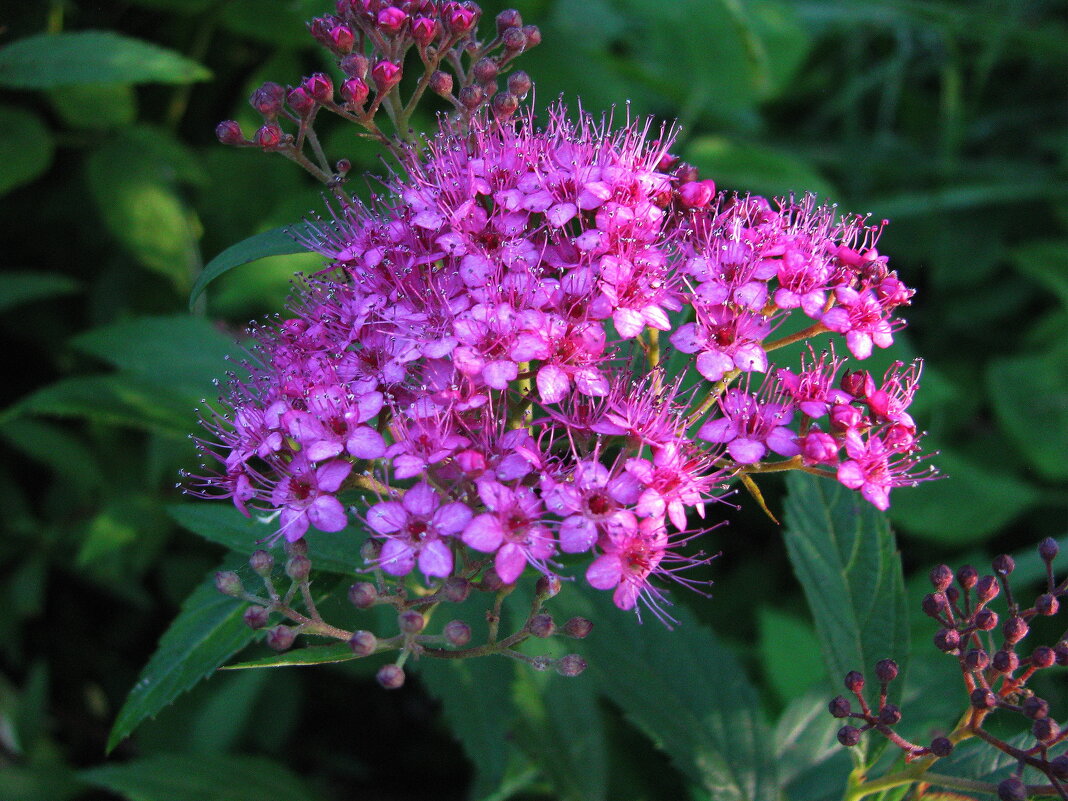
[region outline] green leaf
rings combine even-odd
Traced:
[[[785,505],[785,538],[788,554],[814,618],[823,656],[832,680],[838,682],[849,670],[871,671],[878,660],[891,657],[905,671],[908,649],[908,620],[901,561],[886,517],[859,496],[836,482],[793,471],[787,477],[788,495]],[[874,743],[873,752],[884,746],[885,741]],[[900,681],[891,686],[899,695]],[[856,749],[871,747],[872,743],[864,743]]]
[[[242,617],[244,605],[231,597],[222,595],[215,587],[213,573],[184,602],[179,613],[161,639],[158,647],[128,696],[115,721],[106,746],[109,751],[130,734],[143,721],[152,717],[215,670],[254,638],[255,632],[245,624]]]
[[[29,183],[47,171],[53,161],[54,141],[51,133],[37,115],[25,110],[8,106],[0,106],[0,163],[3,167],[0,171],[0,196],[19,186]]]
[[[1011,255],[1012,262],[1016,270],[1043,285],[1057,296],[1063,305],[1068,307],[1068,243],[1062,240],[1034,242],[1013,251]]]
[[[567,612],[598,621],[593,635],[583,642],[584,653],[601,694],[615,704],[666,753],[685,776],[714,795],[717,801],[772,801],[780,796],[776,766],[758,695],[735,656],[681,604],[669,610],[680,624],[674,632],[653,618],[641,625],[633,615],[616,609],[607,594],[575,587],[574,591],[565,590],[553,603],[572,605]]]
[[[0,422],[0,437],[35,460],[50,467],[57,474],[81,487],[97,487],[103,482],[103,476],[98,463],[98,458],[80,438],[57,426],[38,420],[22,418]]]
[[[744,193],[749,192],[770,197],[793,194],[816,193],[824,200],[835,198],[838,194],[834,187],[811,166],[794,154],[775,150],[766,146],[736,142],[720,137],[705,136],[691,142],[684,152],[684,158],[700,169],[701,177],[714,180],[718,188],[731,189]]]
[[[835,736],[842,723],[828,713],[828,694],[819,688],[794,698],[785,709],[775,727],[775,748],[780,780],[785,787],[806,772],[824,763],[836,754],[845,752]]]
[[[607,796],[607,757],[601,712],[598,707],[592,678],[583,676],[566,678],[553,673],[535,673],[522,664],[517,670],[514,695],[521,717],[513,735],[531,760],[540,767],[552,783],[557,798],[573,801],[599,801]]]
[[[80,284],[70,277],[57,273],[22,271],[11,271],[0,275],[0,312],[5,312],[20,305],[55,296],[74,293],[80,289]]]
[[[41,89],[78,84],[121,83],[125,84],[158,83],[180,84],[211,79],[211,72],[201,65],[175,52],[151,43],[109,32],[98,30],[55,34],[41,34],[21,39],[0,49],[0,85],[23,89]]]
[[[1022,355],[992,360],[987,367],[986,376],[987,389],[1000,423],[1019,448],[1032,462],[1040,474],[1052,480],[1068,479],[1068,352],[1063,350],[1044,354]]]
[[[228,367],[226,360],[239,352],[232,338],[222,333],[207,320],[186,315],[159,317],[140,317],[93,329],[72,339],[70,344],[77,350],[91,355],[126,372],[171,388],[180,389],[186,396],[199,396],[211,391],[212,379],[223,374]]]
[[[264,541],[275,537],[278,528],[255,517],[246,518],[228,502],[206,502],[167,506],[167,513],[184,528],[213,542],[220,544],[237,553],[248,555],[260,548],[271,547]],[[311,531],[307,537],[308,555],[314,569],[337,574],[353,575],[362,562],[360,550],[366,538],[366,533],[351,525],[341,532],[331,533]]]
[[[890,513],[891,519],[910,534],[943,544],[958,544],[974,542],[996,531],[1039,501],[1038,491],[1005,471],[978,464],[949,448],[943,448],[932,458],[944,477],[934,481],[924,482],[915,487],[898,489],[892,495]]]
[[[296,241],[293,235],[308,232],[309,228],[305,222],[274,229],[255,235],[229,247],[210,261],[199,274],[190,292],[190,309],[209,283],[233,268],[268,256],[283,255],[306,252],[307,248]]]
[[[113,235],[142,266],[168,278],[181,291],[187,290],[199,268],[200,256],[197,241],[199,231],[193,215],[174,187],[161,180],[159,160],[155,154],[142,148],[130,148],[127,142],[116,140],[109,142],[90,155],[87,166],[87,176],[90,189],[104,223]]]
[[[478,658],[461,660],[424,660],[419,666],[420,680],[430,694],[441,703],[442,715],[453,737],[457,739],[476,770],[472,798],[481,798],[494,792],[502,785],[513,747],[509,744],[515,713],[511,692],[513,678],[510,667],[497,658]]]
[[[826,678],[825,667],[820,657],[818,640],[811,625],[807,622],[768,606],[762,606],[758,613],[759,635],[759,648],[763,667],[769,683],[784,702],[801,695],[814,683]]]
[[[324,646],[310,646],[296,649],[280,654],[224,666],[220,670],[242,670],[260,668],[268,668],[294,666],[306,666],[351,661],[361,657],[355,656],[347,643],[338,643]]]
[[[137,99],[132,85],[118,83],[72,85],[57,87],[48,92],[48,97],[54,110],[66,125],[72,128],[100,131],[127,126],[133,123],[137,116]]]
[[[122,764],[107,765],[81,772],[80,778],[95,786],[104,788],[132,801],[203,801],[207,799],[224,799],[228,801],[318,801],[319,796],[313,794],[301,779],[274,760],[256,757],[203,754],[191,755],[168,754],[139,759]]]

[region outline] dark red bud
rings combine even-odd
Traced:
[[[894,680],[899,675],[899,668],[896,662],[890,658],[878,661],[875,667],[875,672],[877,677],[881,683],[888,683]]]
[[[352,585],[349,589],[348,593],[348,597],[351,603],[358,608],[363,609],[369,608],[374,605],[378,597],[378,591],[374,585],[366,582],[361,582]]]
[[[975,613],[973,620],[975,625],[979,630],[986,631],[991,631],[997,626],[999,619],[998,615],[992,610],[985,608]]]
[[[948,601],[944,593],[937,592],[926,595],[921,602],[921,606],[924,613],[933,618],[938,618],[948,607]]]
[[[362,80],[358,78],[350,78],[342,83],[340,90],[340,94],[346,105],[353,107],[359,107],[364,104],[369,94],[369,89],[366,83]]]
[[[995,573],[1003,575],[1011,574],[1015,568],[1015,563],[1011,556],[1005,554],[1001,554],[992,560],[992,568]]]
[[[245,592],[240,578],[236,572],[230,571],[220,571],[216,573],[214,578],[216,589],[223,594],[232,597],[239,597]]]
[[[418,44],[424,47],[432,43],[438,34],[438,24],[435,20],[428,17],[418,17],[412,21],[412,37]]]
[[[1039,646],[1033,651],[1030,659],[1031,665],[1037,669],[1043,669],[1051,667],[1056,662],[1056,655],[1055,650],[1047,646]]]
[[[1025,716],[1034,720],[1048,717],[1049,713],[1049,705],[1047,701],[1036,696],[1029,696],[1021,705],[1022,711]]]
[[[345,25],[337,25],[329,33],[330,47],[336,54],[341,55],[346,54],[351,52],[355,43],[355,37],[351,29]]]
[[[473,74],[477,82],[481,84],[492,80],[498,76],[498,68],[496,63],[490,58],[481,58],[475,64],[473,68]]]
[[[992,576],[983,576],[978,581],[976,585],[976,593],[979,601],[983,603],[988,602],[997,596],[1001,591],[996,579]]]
[[[332,80],[328,76],[323,73],[316,73],[304,79],[302,83],[302,87],[317,103],[327,103],[332,101],[334,92]]]
[[[374,653],[377,648],[377,639],[372,632],[362,631],[355,631],[349,640],[349,646],[356,657],[365,657]]]
[[[215,132],[217,138],[222,144],[229,145],[233,145],[244,144],[246,141],[239,125],[236,121],[230,120],[221,121],[216,127]]]
[[[370,64],[368,60],[364,55],[357,53],[352,53],[344,57],[339,63],[341,70],[349,77],[362,79],[366,78]]]
[[[1047,537],[1038,545],[1038,551],[1041,559],[1047,562],[1053,561],[1056,557],[1059,551],[1058,543],[1051,537]]]
[[[470,85],[461,89],[458,98],[460,103],[466,108],[473,111],[479,107],[484,100],[485,93],[478,85]]]
[[[1002,627],[1002,632],[1007,644],[1014,644],[1020,641],[1027,635],[1029,628],[1027,624],[1022,617],[1017,616],[1007,619]]]
[[[447,601],[454,603],[462,603],[469,596],[471,589],[471,584],[469,580],[461,576],[452,576],[447,579],[441,590],[442,594]]]
[[[555,623],[550,615],[546,614],[540,614],[533,617],[528,624],[528,629],[534,637],[541,638],[546,638],[552,636],[555,632],[556,628]]]
[[[1028,792],[1024,783],[1018,777],[1011,777],[1004,780],[997,785],[997,792],[999,801],[1028,801]]]
[[[517,28],[522,26],[522,19],[519,11],[515,9],[507,9],[496,15],[496,25],[498,34],[502,34],[507,30],[511,28]]]
[[[284,546],[286,554],[290,556],[299,555],[307,555],[308,551],[307,539],[301,538],[294,541],[287,541]]]
[[[265,640],[266,644],[272,649],[280,652],[286,650],[292,646],[297,634],[295,629],[282,625],[278,625],[268,631]]]
[[[861,399],[865,399],[874,392],[876,388],[874,380],[869,372],[861,370],[848,371],[843,375],[840,386],[843,390],[855,398]]]
[[[501,92],[493,96],[492,105],[492,109],[494,116],[498,119],[506,119],[513,115],[518,108],[519,104],[519,99],[515,96],[507,92]]]
[[[337,161],[335,165],[335,172],[342,176],[346,175],[351,169],[352,165],[350,160],[343,158]]]
[[[444,628],[444,635],[447,641],[454,646],[458,647],[462,647],[470,642],[472,634],[470,626],[462,620],[453,620],[446,624]]]
[[[930,571],[929,578],[936,591],[943,592],[948,588],[954,579],[954,575],[952,570],[948,565],[942,564],[935,567]]]
[[[521,28],[526,40],[525,50],[528,50],[533,48],[540,44],[542,40],[542,36],[539,28],[535,25],[528,25]]]
[[[1036,720],[1032,726],[1032,733],[1036,738],[1040,742],[1047,745],[1057,738],[1060,732],[1058,723],[1049,717]]]
[[[450,10],[446,16],[446,25],[449,31],[454,34],[460,34],[465,33],[471,30],[475,23],[475,15],[471,10],[461,7]]]
[[[275,82],[266,82],[253,92],[249,100],[251,106],[265,117],[272,117],[278,114],[282,109],[285,96],[285,88]]]
[[[307,580],[310,574],[311,566],[311,562],[306,556],[298,554],[293,556],[287,561],[285,569],[288,576],[294,581],[298,582],[303,582]]]
[[[397,689],[404,685],[405,679],[405,675],[403,669],[393,664],[388,664],[379,669],[376,675],[377,682],[385,689]]]
[[[517,71],[509,76],[507,83],[508,91],[520,98],[524,98],[530,91],[532,87],[532,80],[526,72],[522,71]]]
[[[993,692],[989,689],[980,687],[972,691],[969,698],[971,706],[976,709],[982,710],[993,709],[997,704],[997,699]]]
[[[1050,769],[1053,775],[1062,780],[1068,780],[1068,753],[1059,756],[1050,761]]]
[[[982,649],[973,648],[966,653],[964,659],[965,667],[972,672],[984,670],[989,666],[990,659],[986,651]]]
[[[851,747],[855,746],[859,743],[861,734],[860,730],[855,727],[850,725],[846,725],[839,729],[837,734],[837,738],[841,745],[847,747]]]
[[[536,593],[539,597],[546,598],[551,598],[556,596],[561,590],[561,583],[559,577],[552,575],[542,575],[538,580],[536,584]]]
[[[590,620],[580,617],[573,617],[566,622],[562,630],[566,636],[577,639],[584,639],[592,632],[593,624]]]
[[[480,589],[489,592],[496,592],[502,589],[505,585],[503,581],[494,568],[490,568],[484,574],[481,583]]]
[[[952,741],[945,737],[936,737],[931,742],[929,749],[934,756],[943,757],[948,757],[952,752],[954,747]]]
[[[991,664],[994,670],[1007,675],[1016,671],[1019,666],[1019,656],[1014,652],[1006,650],[999,650],[992,657]]]
[[[1051,616],[1056,615],[1059,609],[1059,601],[1055,595],[1047,593],[1040,596],[1036,599],[1035,605],[1035,609],[1038,614],[1042,616]]]
[[[878,717],[880,723],[887,726],[891,726],[897,724],[901,718],[901,711],[896,705],[888,704],[879,710]]]
[[[568,654],[556,661],[554,666],[557,673],[562,676],[567,677],[574,677],[580,675],[587,667],[586,661],[577,654]]]
[[[422,631],[425,626],[425,618],[421,613],[415,610],[407,610],[398,614],[398,624],[401,631],[406,634],[416,634]]]
[[[858,694],[863,690],[865,683],[864,675],[857,671],[849,671],[844,678],[844,684],[847,689],[854,694]]]
[[[829,702],[828,709],[831,715],[836,718],[845,718],[851,713],[851,706],[849,700],[842,696],[837,696]]]
[[[947,628],[943,628],[936,633],[933,639],[935,645],[938,649],[948,653],[957,650],[960,644],[960,633],[955,629]]]
[[[243,613],[244,622],[252,629],[260,629],[267,625],[269,618],[269,612],[266,608],[259,606],[249,606]]]
[[[397,84],[401,79],[402,75],[400,66],[392,62],[383,60],[378,62],[372,69],[371,75],[377,91],[380,93],[384,93]]]
[[[699,181],[699,171],[697,167],[685,162],[681,162],[675,168],[672,174],[677,180],[680,185],[692,182]]]
[[[436,94],[443,97],[450,97],[452,93],[454,83],[453,76],[448,73],[439,70],[434,72],[431,77],[428,84],[429,88]]]
[[[970,565],[966,565],[957,570],[957,581],[962,588],[969,590],[976,586],[978,579],[978,573],[976,569]]]
[[[290,91],[287,96],[287,102],[290,108],[300,117],[308,116],[315,108],[317,104],[314,98],[301,86]]]
[[[516,28],[511,28],[504,32],[502,36],[502,42],[506,50],[511,53],[521,52],[526,49],[528,43],[527,38],[522,29]]]

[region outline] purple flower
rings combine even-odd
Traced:
[[[300,539],[312,524],[321,531],[334,532],[342,530],[348,523],[344,508],[333,493],[337,492],[352,470],[352,463],[341,460],[332,460],[314,468],[308,458],[298,453],[286,467],[286,473],[282,475],[271,493],[271,503],[280,510],[280,523],[279,532],[290,542]]]
[[[426,577],[448,577],[452,571],[454,559],[447,540],[461,532],[471,519],[472,513],[466,504],[458,502],[442,504],[439,494],[427,482],[419,482],[406,491],[401,501],[386,501],[372,506],[367,513],[367,523],[376,533],[384,536],[386,540],[377,561],[382,570],[391,575],[406,576],[417,564]]]
[[[542,521],[542,504],[532,490],[526,487],[510,488],[491,479],[483,479],[477,482],[478,494],[488,511],[474,517],[463,531],[462,538],[465,544],[478,551],[495,554],[495,569],[505,583],[513,583],[520,575],[528,562],[546,573],[545,562],[555,552],[555,544],[551,534]]]
[[[761,460],[769,449],[788,458],[801,453],[794,434],[786,425],[792,420],[792,410],[789,405],[778,402],[762,402],[757,397],[737,388],[731,388],[720,398],[719,406],[725,416],[707,421],[699,430],[698,437],[707,441],[726,444],[731,457],[739,464],[752,464]]]

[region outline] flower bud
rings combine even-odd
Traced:
[[[562,630],[563,634],[569,637],[577,639],[584,639],[592,632],[593,624],[590,620],[580,617],[573,617],[565,623]]]
[[[574,677],[579,675],[586,669],[587,665],[586,661],[577,654],[568,654],[555,661],[555,669],[558,674],[565,677]]]
[[[308,116],[316,107],[316,100],[302,87],[298,87],[290,91],[287,96],[287,102],[290,108],[300,117]]]
[[[839,403],[832,406],[830,417],[831,428],[840,431],[846,431],[857,427],[863,420],[863,413],[857,407],[847,404]]]
[[[1054,650],[1047,646],[1039,646],[1031,653],[1030,662],[1033,667],[1037,669],[1043,669],[1051,667],[1056,662],[1056,654]]]
[[[1049,705],[1047,701],[1036,696],[1030,696],[1024,700],[1021,706],[1023,714],[1027,717],[1034,720],[1048,717],[1049,713]]]
[[[387,664],[380,668],[376,674],[376,681],[385,689],[397,689],[404,685],[405,675],[403,669],[394,664]]]
[[[264,627],[268,623],[269,617],[269,612],[265,607],[254,605],[247,607],[243,614],[244,623],[253,629],[259,629]]]
[[[526,97],[533,85],[532,81],[528,74],[524,71],[517,71],[510,75],[507,82],[507,87],[509,92],[521,99]]]
[[[533,636],[544,639],[553,635],[556,629],[555,623],[550,615],[546,614],[538,614],[531,619],[528,625],[528,629]]]
[[[714,194],[714,183],[709,181],[693,181],[682,184],[679,188],[679,201],[682,206],[689,209],[704,208],[708,206]]]
[[[979,687],[971,692],[969,698],[972,707],[979,710],[984,710],[993,709],[997,704],[997,699],[993,692],[987,688]]]
[[[340,68],[348,77],[364,79],[368,75],[369,63],[367,57],[359,53],[352,53],[343,57],[339,63]]]
[[[501,35],[502,42],[506,50],[510,53],[516,53],[525,50],[527,46],[527,37],[523,30],[518,28],[510,28]]]
[[[865,399],[875,392],[876,386],[873,378],[869,372],[862,370],[846,371],[841,379],[840,386],[842,390],[857,399]]]
[[[1011,574],[1015,568],[1015,563],[1011,556],[1006,554],[1002,554],[992,559],[992,568],[996,574],[1005,575]]]
[[[844,678],[844,684],[847,690],[855,694],[858,694],[863,690],[865,683],[864,675],[857,671],[849,671]]]
[[[956,629],[950,628],[943,628],[936,633],[933,639],[935,645],[938,649],[948,653],[957,650],[960,644],[960,634]]]
[[[329,103],[333,101],[334,89],[332,81],[329,76],[320,72],[312,75],[304,79],[302,83],[302,87],[309,96],[319,103]]]
[[[1044,616],[1051,616],[1056,615],[1059,609],[1059,602],[1056,596],[1047,592],[1037,598],[1035,604],[1035,609],[1038,614]]]
[[[1019,778],[1014,776],[1004,780],[997,785],[997,792],[999,801],[1028,801],[1028,793],[1025,785]]]
[[[944,593],[937,592],[926,595],[922,600],[921,607],[924,613],[935,619],[939,618],[948,607],[948,600]]]
[[[1015,616],[1005,621],[1002,627],[1002,632],[1007,644],[1014,644],[1020,641],[1027,635],[1029,628],[1023,617]]]
[[[256,131],[253,138],[255,144],[265,150],[269,150],[277,147],[281,142],[284,134],[278,125],[272,123],[268,123]]]
[[[455,7],[447,13],[445,21],[446,26],[451,33],[456,34],[462,34],[468,32],[474,27],[475,21],[475,14],[469,9],[462,7]]]
[[[375,635],[368,631],[358,630],[353,633],[348,642],[353,654],[358,657],[365,657],[375,653],[377,646],[377,639]]]
[[[496,63],[490,58],[483,57],[476,62],[473,68],[473,75],[476,81],[481,84],[492,80],[496,78],[498,74],[498,68]]]
[[[1044,744],[1049,744],[1056,739],[1060,732],[1059,726],[1057,722],[1051,718],[1046,717],[1035,720],[1032,726],[1032,733],[1038,741]]]
[[[225,595],[233,597],[240,597],[244,592],[244,588],[241,580],[237,573],[232,571],[220,571],[215,574],[214,581],[217,590]]]
[[[376,587],[372,584],[365,582],[354,583],[349,589],[348,594],[349,601],[357,608],[362,609],[369,608],[375,604],[378,598],[378,592]]]
[[[973,619],[976,628],[982,631],[991,631],[997,626],[999,618],[997,614],[992,610],[985,608],[976,612]]]
[[[249,98],[250,105],[261,114],[269,118],[276,116],[282,109],[285,96],[285,88],[274,82],[266,82],[255,90]]]
[[[498,14],[495,21],[498,34],[502,34],[509,29],[522,27],[522,19],[519,11],[515,9],[506,9]]]
[[[287,575],[294,581],[298,582],[303,582],[307,580],[310,574],[311,566],[310,560],[305,556],[299,554],[290,558],[287,562],[285,570]]]
[[[941,592],[945,592],[955,578],[952,570],[948,565],[942,564],[935,567],[930,571],[929,578],[936,591]]]
[[[1059,756],[1050,761],[1050,769],[1053,775],[1062,780],[1068,780],[1068,753]]]
[[[1060,666],[1068,666],[1068,642],[1062,641],[1057,644],[1054,648],[1056,664]]]
[[[476,85],[472,85],[461,88],[458,98],[460,104],[469,110],[473,111],[481,105],[484,99],[484,93],[480,87]]]
[[[1051,537],[1047,537],[1038,545],[1038,552],[1042,560],[1049,563],[1055,559],[1059,551],[1058,543]]]
[[[449,97],[452,93],[454,83],[453,76],[448,73],[438,70],[433,73],[428,84],[429,88],[436,94],[443,97]]]
[[[272,571],[274,563],[274,559],[272,555],[265,550],[260,549],[255,551],[250,555],[249,562],[249,566],[254,572],[262,577],[266,577],[270,575]]]
[[[227,145],[233,145],[244,144],[246,141],[239,125],[235,120],[226,120],[221,122],[216,126],[215,131],[216,136],[220,143]]]
[[[308,551],[307,541],[303,537],[294,541],[287,541],[284,547],[288,556],[301,555],[307,555]]]
[[[848,747],[856,746],[860,740],[861,733],[859,729],[851,725],[847,725],[840,728],[837,734],[837,738],[841,745]]]
[[[421,613],[415,610],[406,610],[398,615],[398,624],[401,631],[406,634],[417,634],[422,631],[425,626],[425,618]]]
[[[378,12],[376,20],[379,30],[388,35],[394,35],[400,32],[403,28],[408,19],[408,15],[400,9],[394,6],[389,6]]]
[[[946,589],[945,594],[948,601],[951,606],[957,602],[960,597],[960,590],[955,586],[951,586]]]
[[[1019,668],[1019,657],[1015,652],[1006,650],[999,650],[993,656],[991,663],[994,670],[1000,673],[1009,675]]]
[[[697,167],[689,163],[681,162],[674,170],[672,174],[676,179],[680,185],[692,182],[697,182],[699,179],[699,171]]]
[[[352,166],[350,159],[341,158],[335,164],[335,172],[339,175],[344,176],[351,170]]]
[[[481,590],[489,592],[496,592],[502,589],[505,585],[503,581],[494,568],[489,568],[483,575],[481,583]]]
[[[537,25],[528,25],[521,28],[526,40],[525,47],[526,50],[530,50],[540,44],[542,40],[542,35]]]
[[[968,564],[958,569],[956,579],[961,587],[969,590],[976,586],[978,579],[978,573],[976,569]]]
[[[371,72],[371,76],[378,93],[384,93],[400,82],[402,75],[401,67],[394,63],[386,60],[382,60],[375,64]]]
[[[346,25],[338,25],[331,29],[329,33],[330,48],[336,55],[343,55],[351,52],[355,43],[355,37],[351,29]]]
[[[519,99],[515,96],[507,92],[502,92],[495,94],[492,100],[492,109],[494,116],[498,119],[506,119],[512,116],[518,108],[519,104]]]
[[[361,107],[365,102],[369,94],[369,89],[366,83],[360,78],[350,78],[343,82],[340,88],[340,94],[346,105],[355,108]]]
[[[936,737],[931,742],[929,749],[931,753],[938,757],[948,757],[954,748],[952,741],[945,737]]]
[[[986,651],[980,648],[972,648],[965,654],[964,661],[965,667],[972,672],[984,670],[989,666],[990,658]]]
[[[470,626],[462,620],[453,620],[446,624],[444,628],[444,635],[447,641],[452,645],[459,647],[464,646],[470,642],[472,634]]]
[[[295,640],[297,633],[295,629],[281,624],[269,629],[265,638],[266,644],[271,648],[276,651],[282,652],[290,648]]]
[[[894,680],[899,675],[899,668],[896,662],[891,659],[884,659],[876,663],[875,672],[877,677],[881,683],[888,683]]]
[[[878,716],[879,722],[884,725],[891,726],[899,722],[901,718],[901,711],[896,705],[888,704],[879,710]]]
[[[829,702],[828,708],[831,715],[836,718],[845,718],[851,713],[851,706],[849,700],[842,696],[837,696]]]
[[[552,575],[542,575],[538,580],[536,584],[536,594],[541,598],[546,599],[554,597],[561,591],[561,583],[559,577]]]
[[[412,37],[419,45],[424,47],[432,43],[438,34],[438,26],[437,22],[429,17],[421,16],[414,19],[411,26]]]
[[[976,585],[976,591],[978,599],[981,603],[986,603],[995,598],[1001,591],[996,579],[992,576],[987,575],[980,578]]]

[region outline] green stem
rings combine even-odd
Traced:
[[[793,334],[763,345],[764,352],[769,352],[796,342],[805,340],[830,330],[823,323],[818,322],[806,328]]]

